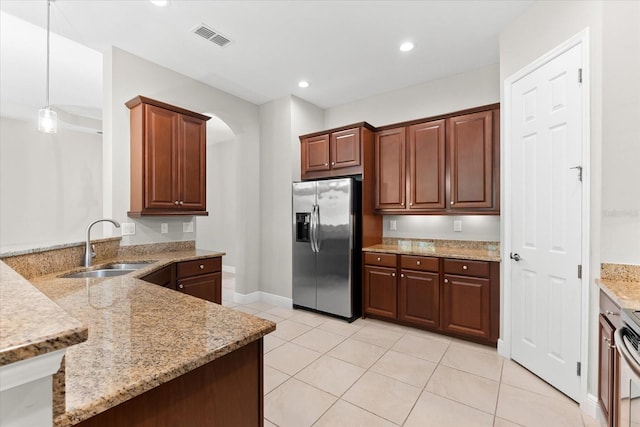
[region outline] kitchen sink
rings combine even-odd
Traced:
[[[68,274],[60,277],[65,278],[100,278],[118,276],[130,273],[131,272],[136,271],[136,269],[117,269],[103,268],[94,270],[84,271]]]
[[[137,270],[148,266],[155,261],[148,261],[146,262],[133,262],[129,263],[125,262],[119,263],[112,263],[96,269],[89,270],[72,273],[61,276],[63,278],[99,278],[119,276],[130,273]]]

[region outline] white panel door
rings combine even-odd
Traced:
[[[511,289],[512,347],[512,358],[575,400],[580,398],[580,379],[577,368],[581,352],[581,281],[578,277],[578,267],[581,262],[582,193],[581,180],[583,97],[577,71],[582,67],[582,45],[577,45],[531,72],[513,84],[511,102],[511,132],[507,141],[511,149],[512,191],[512,261]]]

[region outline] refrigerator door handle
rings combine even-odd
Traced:
[[[316,215],[316,211],[317,205],[314,204],[312,208],[311,216],[310,221],[311,230],[310,231],[310,241],[312,252],[316,253],[318,252],[315,239],[316,232],[317,226]]]
[[[319,235],[320,215],[320,209],[319,205],[316,205],[315,227],[315,232],[314,241],[315,239],[316,252],[319,253],[320,251],[320,240]]]

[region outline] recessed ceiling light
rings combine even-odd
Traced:
[[[402,43],[400,47],[400,50],[404,52],[407,52],[413,49],[414,48],[414,44],[412,42],[408,41],[403,43]]]
[[[161,7],[164,7],[168,5],[168,0],[149,0],[153,5]]]
[[[308,82],[303,80],[298,83],[298,86],[301,88],[305,88],[309,87],[309,83]]]

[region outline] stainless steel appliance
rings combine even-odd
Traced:
[[[630,310],[622,310],[621,318],[624,323],[622,327],[616,330],[615,335],[615,339],[616,347],[620,357],[620,378],[618,391],[617,404],[618,409],[617,418],[618,423],[616,425],[627,427],[640,425],[640,317],[640,311]]]
[[[325,180],[293,183],[293,305],[297,308],[303,308],[330,314],[352,321],[359,316],[361,303],[360,268],[361,239],[360,222],[360,182],[351,178]]]

